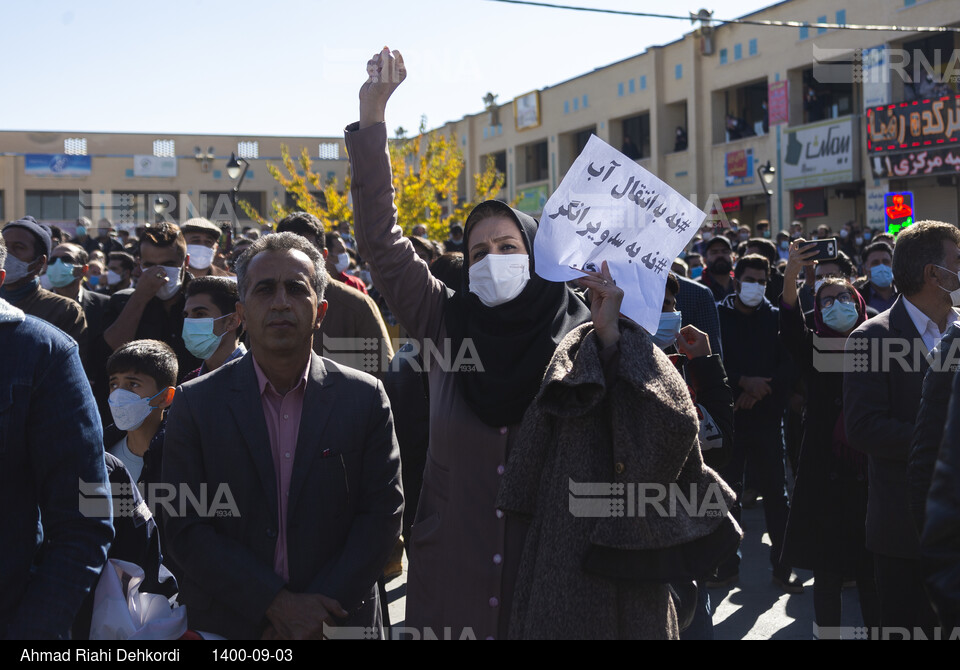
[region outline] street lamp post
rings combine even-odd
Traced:
[[[233,219],[233,233],[234,239],[239,233],[239,218],[237,210],[237,201],[240,188],[250,165],[246,159],[237,157],[235,151],[232,155],[226,166],[228,177],[232,180],[238,179],[231,192],[231,200]]]
[[[167,209],[168,205],[165,197],[161,195],[157,195],[153,203],[153,209],[155,213],[154,222],[156,222],[157,218]]]
[[[772,197],[773,193],[772,186],[776,176],[776,169],[768,159],[765,165],[759,165],[757,169],[758,175],[766,197],[767,211],[767,220],[773,222],[772,211]],[[779,223],[775,229],[779,230]]]

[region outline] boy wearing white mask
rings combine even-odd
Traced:
[[[218,226],[205,218],[198,217],[189,219],[183,223],[181,229],[186,241],[189,260],[189,272],[193,277],[214,276],[231,276],[231,273],[218,267],[214,262],[219,248],[219,242],[222,232]]]
[[[106,363],[110,389],[109,406],[114,424],[106,429],[104,439],[106,450],[121,460],[133,479],[138,482],[151,483],[158,480],[160,469],[159,456],[163,440],[164,412],[171,404],[174,396],[178,370],[176,356],[169,346],[157,340],[138,340],[124,345],[112,354]]]
[[[753,253],[738,260],[734,275],[736,293],[725,298],[718,307],[723,347],[724,363],[735,398],[735,435],[731,462],[721,470],[721,475],[741,496],[746,462],[750,460],[751,484],[762,494],[767,531],[771,539],[770,560],[774,585],[789,593],[801,593],[803,583],[792,575],[791,566],[780,563],[780,555],[789,510],[785,488],[784,447],[781,422],[795,375],[793,363],[778,337],[779,311],[763,296],[770,272],[769,259]],[[730,584],[737,580],[740,559],[732,559],[719,568],[713,585]],[[733,513],[739,519],[739,504]]]
[[[244,345],[239,342],[241,332],[239,316],[235,308],[239,298],[237,283],[231,279],[223,277],[200,277],[190,282],[185,294],[183,339],[188,350],[204,362],[200,367],[185,375],[181,382],[185,382],[217,369],[222,365],[241,357],[247,352]]]
[[[180,370],[194,370],[203,361],[190,353],[182,339],[185,287],[193,277],[186,270],[189,260],[186,241],[179,227],[169,222],[147,225],[140,239],[140,261],[141,273],[135,288],[117,292],[111,298],[110,310],[118,316],[104,332],[104,340],[112,350],[116,350],[128,342],[139,339],[155,339],[168,344],[175,352]]]

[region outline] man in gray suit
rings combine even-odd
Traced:
[[[900,232],[893,258],[893,272],[900,295],[892,308],[865,322],[851,334],[846,344],[847,358],[844,374],[844,411],[846,432],[850,446],[868,455],[869,488],[866,527],[867,548],[875,555],[876,578],[883,627],[903,627],[911,631],[916,627],[932,628],[937,622],[924,591],[921,571],[919,534],[910,514],[907,478],[907,462],[917,417],[923,381],[930,364],[926,357],[959,315],[954,307],[960,303],[960,229],[942,222],[919,222]]]
[[[322,637],[325,625],[379,627],[381,618],[376,582],[399,535],[403,503],[398,449],[388,399],[380,383],[369,375],[341,366],[312,352],[312,338],[326,311],[324,260],[311,244],[290,232],[263,237],[250,247],[236,265],[240,297],[237,308],[250,339],[249,354],[181,387],[170,411],[163,456],[163,481],[176,487],[176,496],[167,510],[165,525],[169,548],[180,570],[181,600],[188,607],[190,628],[234,638],[298,639]],[[193,505],[189,495],[202,499],[205,488],[208,505]]]

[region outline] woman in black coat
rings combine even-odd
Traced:
[[[865,524],[867,497],[867,473],[865,457],[848,446],[843,418],[843,340],[866,319],[866,305],[859,293],[846,279],[827,279],[815,295],[815,327],[812,331],[806,324],[798,304],[797,281],[801,267],[813,265],[814,247],[801,239],[791,244],[780,305],[780,339],[793,357],[805,382],[807,393],[803,422],[803,435],[795,486],[785,537],[782,559],[783,563],[814,571],[815,620],[818,627],[839,627],[841,622],[841,590],[844,579],[856,577],[864,623],[868,626],[879,626],[879,604],[874,582],[872,557],[865,547]]]

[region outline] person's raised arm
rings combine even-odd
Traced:
[[[388,149],[384,115],[387,101],[407,75],[402,56],[385,48],[367,62],[367,78],[360,90],[360,123],[346,127],[345,139],[351,166],[351,193],[354,206],[354,225],[359,254],[369,261],[374,283],[404,328],[416,339],[439,338],[446,291],[445,286],[431,275],[427,264],[419,258],[398,224],[398,212],[394,202],[393,176]]]
[[[811,357],[809,341],[810,333],[806,325],[802,308],[799,301],[797,282],[801,268],[806,267],[808,272],[815,266],[810,257],[815,254],[816,247],[799,238],[791,243],[787,265],[784,274],[784,284],[779,313],[779,338],[790,354],[801,368],[808,370],[811,365]]]
[[[806,243],[802,238],[791,242],[787,264],[784,271],[784,285],[782,297],[783,304],[792,309],[796,309],[799,301],[797,282],[802,267],[812,268],[816,266],[811,259],[816,253],[816,245]]]

